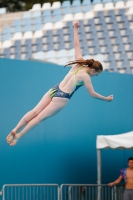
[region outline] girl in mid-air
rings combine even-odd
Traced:
[[[77,20],[74,24],[74,39],[75,57],[75,61],[72,61],[67,64],[73,67],[71,69],[61,82],[53,87],[45,94],[41,100],[36,106],[35,108],[24,115],[17,125],[10,133],[7,137],[6,139],[10,146],[14,146],[21,137],[38,124],[42,121],[56,114],[60,111],[65,107],[76,90],[84,84],[86,88],[90,95],[95,98],[103,100],[108,102],[113,100],[113,95],[106,97],[99,94],[94,91],[91,81],[91,76],[96,76],[100,74],[103,70],[102,64],[98,61],[91,59],[84,60],[81,53],[79,38],[78,33],[79,22]],[[23,128],[19,133],[19,129],[22,128],[23,126]]]

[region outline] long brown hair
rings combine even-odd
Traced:
[[[78,59],[78,60],[71,61],[66,64],[65,67],[69,65],[77,64],[83,66],[81,65],[86,66],[92,69],[95,69],[96,72],[103,71],[103,67],[101,63],[99,61],[92,59],[85,59],[87,60],[82,59]]]

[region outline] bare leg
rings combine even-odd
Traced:
[[[19,133],[15,135],[15,139],[12,141],[10,145],[13,146],[15,145],[17,141],[16,140],[20,138],[30,130],[37,125],[42,121],[58,113],[61,109],[65,107],[65,106],[68,102],[69,100],[65,98],[62,98],[54,97],[50,103],[35,117],[27,123],[27,124],[20,133]]]
[[[49,92],[47,92],[43,97],[39,103],[37,104],[35,108],[24,115],[17,125],[10,133],[7,137],[6,139],[9,144],[13,139],[20,128],[21,128],[28,123],[42,111],[51,101],[51,99],[49,95]]]

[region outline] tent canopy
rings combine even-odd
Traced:
[[[129,149],[133,148],[133,131],[130,132],[116,135],[103,135],[97,136],[96,147],[97,149],[110,148],[114,149],[117,148],[123,149],[124,148]]]

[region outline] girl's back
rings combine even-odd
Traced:
[[[61,82],[59,86],[60,89],[67,93],[71,93],[75,90],[76,86],[83,85],[83,78],[82,80],[83,73],[85,73],[84,67],[82,66],[76,65],[71,68],[71,69]]]

